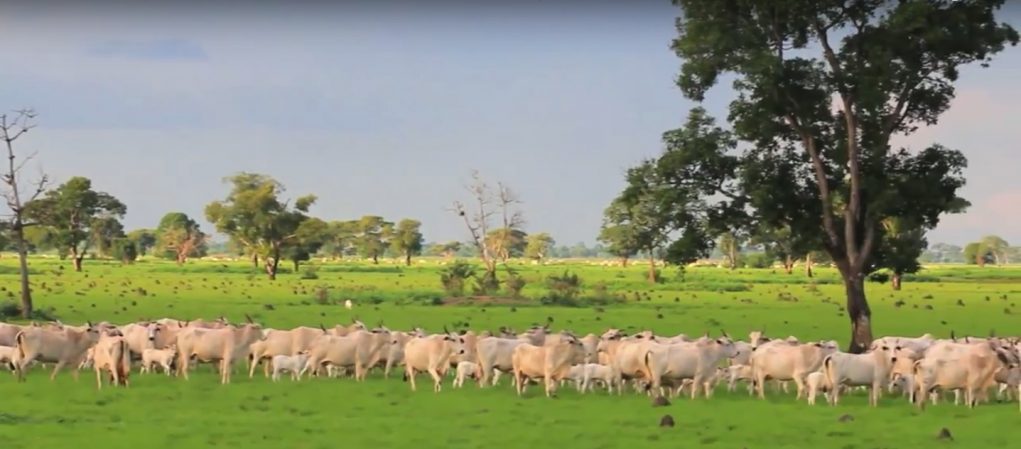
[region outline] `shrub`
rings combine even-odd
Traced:
[[[575,303],[581,287],[582,282],[578,275],[565,270],[562,275],[552,275],[548,277],[546,283],[549,290],[547,299],[554,304],[567,303]]]
[[[513,298],[520,298],[523,289],[527,283],[525,279],[516,273],[511,273],[504,282],[508,294]]]
[[[885,272],[878,272],[872,274],[868,276],[868,281],[877,283],[884,284],[890,280],[890,275]]]
[[[455,262],[443,269],[440,273],[441,284],[449,296],[456,297],[463,297],[465,284],[468,279],[475,277],[476,267],[462,260],[456,260]]]
[[[744,266],[752,268],[769,268],[773,266],[773,261],[770,257],[763,253],[753,253],[745,256],[743,260]]]
[[[495,272],[485,271],[481,277],[475,276],[475,284],[473,288],[473,293],[477,296],[487,296],[494,292],[500,291],[500,282],[496,276]]]
[[[303,270],[300,276],[300,279],[305,280],[314,280],[319,279],[318,273],[318,268],[312,265],[307,265]]]
[[[21,318],[21,314],[22,310],[20,304],[9,300],[0,304],[0,319],[5,320],[12,318],[16,319]],[[31,317],[33,320],[46,321],[57,321],[57,316],[54,309],[51,307],[43,309],[38,308],[34,310]]]

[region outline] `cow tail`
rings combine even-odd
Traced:
[[[823,365],[823,370],[824,376],[830,388],[835,390],[837,387],[837,383],[836,374],[834,368],[833,355],[828,355],[824,358]]]
[[[15,341],[16,339],[17,353],[19,357],[19,362],[24,359],[26,355],[24,345],[25,347],[25,336],[24,331],[20,331],[16,336]]]
[[[128,346],[126,341],[121,340],[118,345],[120,352],[117,358],[116,367],[119,372],[119,376],[122,385],[127,386],[128,384],[128,377],[130,373],[130,355]]]
[[[653,379],[651,361],[652,350],[647,350],[643,358],[643,364],[645,369],[646,385],[646,391],[652,390],[653,386]]]

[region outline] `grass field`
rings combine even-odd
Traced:
[[[270,448],[369,447],[400,448],[585,447],[826,448],[1015,447],[1021,439],[1021,415],[1016,404],[988,404],[972,410],[945,404],[920,413],[899,398],[885,397],[878,409],[867,408],[865,396],[852,396],[835,408],[796,403],[792,395],[774,394],[765,402],[720,390],[712,400],[677,400],[668,408],[652,408],[647,397],[629,394],[622,397],[561,391],[558,399],[548,401],[536,387],[519,400],[507,381],[495,389],[446,389],[437,396],[426,388],[413,395],[405,383],[375,374],[366,382],[317,379],[296,384],[235,376],[232,385],[222,387],[207,366],[189,382],[158,376],[133,375],[131,388],[96,391],[91,372],[75,383],[67,373],[51,383],[37,370],[22,384],[0,377],[0,431],[4,447],[61,447],[73,444],[110,447],[221,447]],[[769,335],[848,341],[849,325],[843,310],[843,288],[833,270],[819,269],[815,278],[780,271],[689,268],[682,279],[666,268],[663,283],[650,286],[644,282],[645,267],[607,267],[578,263],[540,267],[524,264],[514,267],[529,281],[522,301],[446,301],[438,280],[439,265],[435,260],[408,267],[346,263],[320,264],[316,279],[301,280],[298,274],[285,274],[271,282],[242,262],[192,262],[181,268],[171,263],[144,260],[131,266],[87,260],[84,273],[73,273],[68,263],[34,258],[32,265],[36,304],[68,323],[106,320],[117,323],[166,317],[242,320],[246,312],[268,327],[346,323],[356,316],[371,325],[381,320],[393,330],[413,327],[493,329],[506,325],[521,329],[553,319],[553,326],[587,334],[611,327],[652,330],[663,335],[726,331],[736,337],[764,327]],[[1021,335],[1021,268],[940,266],[906,279],[903,291],[893,292],[886,284],[868,284],[876,335],[950,334]],[[566,307],[540,306],[537,299],[545,294],[544,278],[569,268],[583,279],[583,296],[622,296],[620,303]],[[7,255],[0,262],[0,296],[17,296],[16,261]],[[674,416],[677,427],[662,430],[657,423],[665,413]],[[955,441],[937,441],[936,436],[943,426],[951,430]],[[344,298],[356,301],[353,312],[341,307]],[[854,416],[852,422],[839,422],[842,415]]]

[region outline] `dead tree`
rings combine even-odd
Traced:
[[[456,200],[453,204],[453,211],[462,218],[472,238],[472,242],[476,247],[484,264],[487,276],[495,275],[496,263],[494,258],[486,241],[489,230],[489,222],[494,212],[491,208],[492,196],[489,188],[477,171],[472,171],[472,184],[465,187],[472,196],[476,209],[470,212],[462,202]]]
[[[31,109],[17,110],[12,115],[0,113],[0,137],[6,146],[8,163],[7,171],[0,176],[7,187],[3,195],[11,212],[9,218],[10,231],[18,252],[21,290],[22,317],[30,320],[33,310],[27,258],[28,248],[24,233],[25,228],[34,224],[24,222],[25,205],[36,199],[44,192],[49,177],[42,173],[32,185],[32,191],[27,200],[22,200],[22,194],[20,174],[26,164],[35,157],[35,152],[17,162],[13,143],[36,125],[32,122],[36,115]]]

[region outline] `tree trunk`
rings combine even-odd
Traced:
[[[33,305],[29,280],[29,275],[27,258],[28,254],[28,248],[20,221],[15,224],[15,234],[18,246],[18,253],[20,273],[22,313],[22,318],[27,319],[31,319],[33,312]]]
[[[377,254],[373,254],[372,258],[373,262],[374,265],[378,265],[378,256]]]
[[[624,267],[628,267],[629,259],[629,257],[625,256],[621,258],[622,266]]]
[[[405,255],[405,262],[406,266],[411,266],[412,262],[412,256],[410,252],[407,252]]]
[[[784,262],[784,267],[786,274],[792,274],[794,263],[792,257],[788,255],[785,259]]]
[[[902,275],[899,273],[893,273],[892,277],[891,278],[891,284],[892,288],[896,291],[900,291],[901,289],[902,279]]]
[[[730,260],[730,270],[735,270],[737,267],[737,249],[736,245],[732,246],[731,245],[729,258]]]
[[[77,248],[72,247],[71,250],[72,259],[75,272],[82,272],[82,265],[84,254],[79,254]]]
[[[253,267],[258,268],[259,268],[259,258],[258,254],[253,254],[252,253],[251,258],[253,265]]]
[[[805,263],[806,273],[807,277],[811,278],[813,277],[812,262],[812,258],[811,253],[807,253],[805,257]]]
[[[847,298],[847,310],[852,326],[852,332],[851,341],[848,349],[848,353],[864,353],[872,343],[871,312],[866,299],[864,284],[864,275],[860,273],[848,273],[844,275]]]
[[[655,257],[653,251],[650,250],[649,254],[649,264],[648,281],[651,285],[656,283],[656,278]]]
[[[265,269],[267,273],[269,280],[276,280],[277,271],[278,267],[278,261],[275,259],[267,259],[265,265]]]
[[[177,265],[183,265],[186,261],[187,257],[187,253],[178,253],[176,259]]]
[[[300,266],[300,262],[297,260],[293,260],[294,271],[296,274],[299,270]]]

